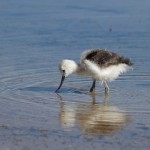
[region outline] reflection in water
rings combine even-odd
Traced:
[[[61,100],[60,120],[60,122],[62,127],[66,130],[72,130],[72,126],[73,127],[76,125],[74,124],[79,125],[80,129],[85,133],[87,134],[102,135],[106,135],[115,131],[119,129],[128,122],[129,122],[129,118],[127,114],[115,106],[109,106],[107,99],[105,99],[103,103],[99,104],[95,103],[95,96],[93,95],[92,94],[93,102],[83,102],[71,103],[63,101],[63,99],[59,94],[59,96]]]
[[[68,129],[67,130],[74,126],[76,119],[76,111],[74,107],[69,105],[65,105],[67,104],[63,102],[61,103],[60,118],[61,125],[64,129]]]

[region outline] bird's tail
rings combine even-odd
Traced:
[[[129,66],[133,66],[133,64],[130,59],[122,57],[121,61],[122,59],[122,63],[123,63]]]

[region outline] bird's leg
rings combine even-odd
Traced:
[[[93,92],[95,90],[96,80],[93,80],[93,83],[90,89],[90,92]]]
[[[108,94],[109,92],[109,88],[105,80],[103,83],[105,90],[105,94]]]

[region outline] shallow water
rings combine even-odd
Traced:
[[[149,41],[150,33],[149,0],[123,1],[115,0],[113,4],[107,1],[91,1],[87,0],[86,2],[79,0],[72,2],[67,0],[61,1],[52,1],[28,0],[24,1],[16,0],[12,1],[8,0],[1,2],[0,9],[0,107],[0,149],[9,150],[25,150],[72,149],[86,150],[95,149],[137,149],[149,149],[150,145],[150,72],[149,68],[150,64],[150,46]],[[74,75],[67,78],[58,95],[54,92],[58,86],[61,78],[58,69],[58,64],[62,58],[67,58],[79,61],[80,54],[84,49],[99,47],[107,48],[131,58],[134,64],[134,68],[127,73],[121,76],[114,82],[108,83],[110,87],[110,96],[104,96],[104,90],[98,82],[96,88],[97,91],[95,95],[87,93],[92,83],[91,79]]]

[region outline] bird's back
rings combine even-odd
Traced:
[[[88,60],[94,63],[103,68],[104,67],[108,67],[112,65],[123,64],[125,64],[129,66],[132,66],[132,64],[130,60],[130,59],[124,57],[117,54],[113,52],[108,51],[104,49],[91,49],[93,50],[89,50],[82,53],[81,58],[81,63],[82,63],[86,60]]]

